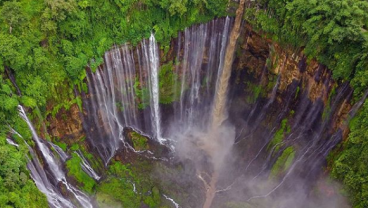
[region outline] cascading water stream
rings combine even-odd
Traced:
[[[50,207],[55,208],[74,208],[75,206],[65,197],[61,194],[57,186],[53,185],[48,178],[46,173],[33,149],[25,142],[31,156],[31,159],[27,157],[28,160],[27,167],[30,172],[30,175],[32,179],[35,183],[37,187],[41,192],[45,194],[49,203]],[[18,136],[18,137],[23,139],[22,135],[21,135],[16,131],[13,128],[9,127],[11,133]],[[19,147],[19,145],[14,143],[11,139],[8,140],[12,142],[11,145],[16,144],[13,146]]]
[[[277,81],[252,103],[246,103],[246,110],[235,111],[242,122],[235,127],[239,139],[235,139],[235,130],[226,125],[238,124],[227,115],[231,107],[238,108],[237,102],[232,103],[229,93],[231,75],[240,74],[249,68],[242,63],[233,68],[235,46],[239,35],[245,0],[241,0],[234,23],[230,17],[213,20],[209,23],[192,26],[179,34],[177,39],[172,41],[175,45],[174,52],[169,51],[167,57],[172,58],[176,53],[170,73],[174,73],[173,101],[172,105],[163,104],[162,81],[160,72],[160,52],[153,34],[135,47],[128,44],[117,46],[105,53],[104,62],[97,70],[87,69],[88,93],[81,93],[83,97],[83,127],[92,151],[97,151],[107,168],[110,161],[121,147],[138,154],[151,155],[150,159],[159,160],[151,150],[135,150],[131,141],[126,139],[124,132],[128,127],[145,136],[156,139],[159,143],[172,145],[171,140],[177,143],[175,150],[179,155],[181,146],[187,141],[191,153],[194,148],[200,154],[186,155],[195,167],[195,182],[204,182],[202,188],[205,193],[204,208],[215,206],[219,195],[244,193],[249,201],[276,195],[290,188],[293,182],[290,178],[303,177],[302,186],[315,179],[322,166],[328,153],[340,142],[348,120],[353,117],[368,96],[368,90],[362,98],[348,113],[349,119],[342,116],[352,92],[347,83],[339,84],[332,101],[323,96],[315,98],[310,90],[317,86],[326,94],[331,93],[331,79],[328,74],[321,82],[317,81],[323,73],[323,66],[319,65],[314,77],[300,78],[306,69],[295,70],[285,78],[284,74],[290,61],[302,61],[285,56],[277,71],[271,73],[266,60],[262,69],[253,69],[236,81],[246,88],[253,84],[263,88],[263,80],[274,81],[278,72]],[[46,196],[51,207],[93,207],[90,198],[67,181],[64,163],[71,157],[58,146],[39,138],[23,107],[19,105],[19,114],[27,124],[36,143],[37,151],[29,147],[30,156],[27,166],[36,185]],[[92,169],[90,158],[86,159],[80,151],[75,151],[81,160],[81,169],[97,181],[102,178]],[[225,161],[226,153],[235,152],[237,147],[239,152],[234,153],[242,162],[231,164],[236,172],[223,176],[222,170],[227,168]],[[290,166],[285,165],[277,176],[272,176],[273,168],[289,147],[293,150],[292,157],[286,159]],[[177,208],[182,200],[177,200],[175,195],[171,197],[160,193]],[[273,181],[272,185],[253,190],[253,185],[266,181]],[[248,40],[257,41],[249,32],[246,41],[245,47],[238,47],[241,52],[248,50]],[[10,70],[6,69],[10,80],[20,95],[20,91]],[[133,192],[139,195],[139,183],[129,181],[133,186]],[[224,176],[230,178],[225,183],[228,187],[219,185]],[[20,146],[8,137],[6,142],[16,147]],[[254,56],[259,56],[257,52],[270,50],[257,48]],[[239,99],[245,100],[248,95],[241,94]],[[343,124],[333,120],[337,118],[343,120]],[[240,88],[247,93],[253,89]],[[254,63],[264,57],[256,57]],[[166,58],[163,64],[173,60]],[[22,136],[11,129],[11,133]],[[309,69],[309,73],[314,73],[313,69]],[[280,89],[286,84],[286,89]],[[227,187],[219,190],[218,187]],[[166,158],[161,160],[170,161]]]
[[[170,201],[175,207],[175,208],[179,208],[179,204],[177,203],[171,198],[165,195],[162,196],[166,197],[164,198]]]
[[[105,63],[95,72],[87,71],[89,94],[85,96],[83,104],[86,114],[88,139],[98,151],[106,165],[121,145],[139,154],[143,153],[133,149],[123,136],[124,128],[130,127],[164,144],[165,138],[177,142],[177,150],[185,139],[194,144],[190,146],[206,152],[206,157],[217,159],[212,163],[223,162],[225,154],[218,157],[219,153],[232,151],[231,133],[226,134],[217,140],[218,135],[212,135],[221,130],[227,117],[228,88],[236,42],[239,33],[243,8],[239,8],[238,15],[234,24],[230,18],[217,19],[205,24],[198,25],[185,29],[176,41],[175,66],[171,68],[176,74],[173,92],[173,106],[160,105],[160,76],[158,47],[153,35],[132,50],[128,44],[115,48],[105,54]],[[295,158],[275,186],[270,189],[272,193],[289,181],[285,179],[298,174],[303,164],[308,164],[311,170],[315,170],[308,160],[328,153],[340,138],[338,133],[330,135],[330,116],[323,122],[321,118],[324,108],[322,100],[311,101],[308,91],[304,91],[298,101],[294,102],[301,84],[295,79],[281,98],[282,75],[278,74],[275,84],[267,90],[267,98],[257,99],[255,104],[249,104],[250,108],[244,116],[244,124],[238,136],[240,139],[233,146],[240,146],[246,143],[256,143],[246,161],[244,175],[248,176],[250,184],[267,178],[278,157],[289,147],[295,148]],[[203,183],[207,193],[204,207],[210,207],[216,194],[230,191],[241,180],[234,179],[232,184],[225,189],[217,190],[216,185],[221,178],[218,164],[213,164],[215,170],[209,174],[205,168],[199,167],[196,174]],[[283,132],[285,137],[280,141],[272,143],[284,118],[293,119],[289,132]],[[330,111],[342,108],[342,100],[349,96],[343,88],[337,95]],[[256,82],[262,85],[262,80],[272,76],[275,82],[276,76],[268,74],[266,63],[262,69],[261,80]],[[270,116],[275,116],[269,126],[264,125]],[[283,108],[275,109],[282,98]],[[328,86],[329,78],[320,85]],[[270,196],[264,191],[257,196]],[[234,26],[229,39],[229,28]],[[285,58],[281,68],[285,67],[287,63]],[[333,136],[331,140],[324,140],[329,135]],[[289,112],[291,108],[296,110],[292,113]],[[244,1],[240,1],[240,5],[244,6]]]
[[[53,142],[48,142],[48,144],[52,146],[52,147],[56,152],[59,156],[62,161],[65,162],[69,157],[59,146],[52,143]]]
[[[137,153],[123,137],[124,128],[129,127],[157,139],[161,143],[165,141],[163,137],[175,140],[176,135],[166,130],[165,136],[162,135],[161,119],[167,120],[174,119],[172,123],[178,132],[190,132],[197,128],[207,128],[211,114],[208,106],[212,105],[219,75],[222,73],[226,48],[228,44],[229,35],[232,22],[230,17],[222,19],[217,19],[207,23],[188,28],[180,35],[178,40],[179,44],[175,66],[179,82],[174,85],[181,88],[175,91],[174,96],[180,99],[174,103],[173,118],[161,114],[160,103],[159,56],[158,47],[153,34],[148,40],[144,40],[134,50],[128,45],[117,47],[105,53],[105,63],[94,72],[87,70],[87,78],[89,93],[84,96],[83,106],[86,112],[84,118],[84,126],[88,139],[97,150],[106,165],[113,156],[121,144],[128,149]],[[175,95],[178,91],[179,95]]]
[[[18,106],[19,114],[22,118],[27,124],[30,130],[38,148],[39,148],[42,155],[45,160],[44,162],[48,165],[56,183],[60,182],[65,185],[67,189],[77,200],[82,207],[91,208],[94,206],[90,202],[90,200],[86,194],[77,189],[67,182],[64,172],[60,166],[60,163],[56,159],[53,153],[47,146],[47,145],[40,140],[32,124],[28,118],[22,106]],[[45,195],[52,195],[48,197],[50,204],[54,204],[55,195],[54,197],[54,191],[51,192],[45,191]],[[34,176],[35,181],[39,181],[39,172],[34,172]],[[34,166],[30,165],[29,168],[35,170]],[[41,182],[40,187],[45,186]],[[40,164],[37,160],[35,164]],[[69,205],[66,207],[74,207]],[[48,180],[47,178],[42,180]],[[42,191],[44,189],[39,189]],[[66,202],[61,202],[64,204]],[[59,206],[62,207],[64,206]]]
[[[165,140],[161,137],[161,118],[159,106],[159,83],[158,79],[159,73],[158,75],[159,65],[159,56],[158,47],[155,38],[153,34],[152,33],[149,39],[149,58],[150,62],[149,69],[149,78],[150,76],[149,82],[151,86],[149,89],[150,89],[151,100],[150,104],[151,108],[151,116],[156,139],[161,143]]]
[[[215,100],[214,101],[211,120],[212,124],[211,125],[213,129],[218,128],[226,118],[227,115],[226,108],[227,95],[232,66],[234,58],[234,54],[237,41],[240,34],[240,30],[245,4],[245,0],[240,0],[239,7],[236,12],[236,16],[234,25],[231,32],[229,40],[229,44],[227,45],[224,62],[221,73],[221,75],[219,75],[219,79],[216,88]]]
[[[240,0],[238,10],[237,8],[235,21],[229,38],[229,42],[226,48],[224,63],[221,72],[218,76],[219,77],[217,82],[214,101],[212,109],[210,131],[219,131],[222,123],[226,118],[227,115],[226,106],[228,89],[232,66],[234,58],[234,54],[237,41],[240,34],[240,28],[244,11],[245,4],[245,0]],[[213,200],[217,191],[216,186],[218,179],[218,168],[223,164],[214,164],[214,173],[212,173],[210,181],[206,188],[206,198],[204,203],[203,208],[210,208]],[[212,158],[218,160],[223,160],[227,153],[227,151],[231,151],[231,148],[227,149],[213,149],[212,146],[210,150],[205,147],[205,149]],[[214,137],[212,138],[216,140],[210,142],[219,143],[218,148],[223,148],[221,144],[223,138]],[[214,151],[225,151],[220,158],[215,158]]]
[[[22,118],[27,124],[32,134],[33,138],[35,141],[47,163],[50,167],[50,169],[57,180],[60,181],[64,178],[64,174],[62,170],[59,168],[58,164],[54,158],[53,154],[49,148],[42,142],[40,140],[36,132],[26,114],[22,106],[18,106],[19,112],[19,114]]]
[[[183,48],[181,45],[181,38],[178,39],[178,48],[176,60],[178,63],[175,69],[180,76],[180,92],[179,101],[174,104],[174,118],[164,118],[172,120],[175,131],[182,132],[189,132],[194,128],[207,128],[210,112],[208,106],[212,105],[217,80],[217,76],[221,73],[224,56],[224,52],[227,45],[229,29],[231,24],[231,19],[227,17],[224,19],[217,19],[205,24],[185,29],[183,36]],[[180,50],[183,50],[183,56],[181,56]],[[203,88],[205,88],[205,94]]]
[[[6,138],[7,143],[13,146],[18,147],[20,146],[11,139],[10,138]]]
[[[31,155],[31,159],[28,159],[27,167],[31,174],[31,178],[35,181],[36,185],[40,191],[46,195],[48,201],[50,206],[52,207],[59,208],[74,208],[75,206],[65,197],[60,193],[58,187],[55,186],[49,179],[37,156],[31,147],[28,146],[29,151]]]
[[[98,68],[94,73],[88,71],[87,76],[89,95],[85,98],[84,107],[86,110],[87,114],[84,120],[88,123],[86,131],[91,142],[95,146],[106,165],[113,156],[121,144],[129,149],[132,149],[128,143],[123,138],[123,132],[124,128],[129,127],[145,132],[156,139],[160,142],[164,141],[161,134],[161,119],[159,101],[159,56],[158,47],[153,34],[148,40],[143,40],[140,45],[134,50],[127,44],[120,47],[116,47],[105,54],[105,64]],[[141,101],[139,106],[136,99],[139,92]],[[142,109],[148,113],[139,114]],[[150,108],[146,109],[149,104]]]
[[[93,178],[97,181],[100,180],[101,177],[99,176],[98,175],[94,170],[86,159],[80,151],[79,149],[77,152],[76,150],[76,153],[80,158],[82,161],[82,165],[81,163],[82,168],[89,176]]]

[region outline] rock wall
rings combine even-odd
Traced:
[[[269,99],[272,93],[271,88],[275,86],[275,80],[280,76],[276,99],[281,106],[285,99],[285,94],[293,84],[297,83],[297,93],[296,98],[302,92],[306,92],[308,99],[312,102],[323,102],[324,106],[327,107],[335,95],[335,90],[343,84],[339,83],[332,79],[332,72],[323,65],[319,64],[315,59],[309,59],[304,55],[302,50],[292,50],[286,47],[281,46],[273,41],[262,36],[253,30],[250,25],[245,25],[237,52],[237,56],[233,68],[232,84],[233,90],[240,94],[242,90],[249,92],[253,89],[244,89],[250,87],[243,84],[247,82],[262,86],[263,96]],[[347,118],[347,114],[351,108],[350,102],[352,89],[348,86],[349,92],[341,108],[337,111],[337,115],[335,123],[336,128],[342,125],[342,121]],[[243,93],[246,98],[248,95]]]
[[[77,104],[72,104],[69,110],[64,109],[66,108],[61,108],[57,114],[53,118],[50,114],[47,119],[49,123],[48,128],[48,132],[52,137],[62,139],[62,141],[70,145],[84,137],[85,135],[83,127],[80,109],[78,108]]]
[[[308,145],[308,140],[316,139],[313,135],[318,133],[322,135],[317,142],[321,144],[321,148],[327,148],[317,163],[306,163],[305,167],[317,167],[314,172],[305,176],[306,180],[317,181],[313,179],[320,176],[320,171],[324,164],[324,157],[339,140],[327,141],[339,129],[343,130],[342,136],[346,137],[348,129],[343,125],[351,108],[350,101],[352,94],[352,90],[347,83],[338,83],[332,79],[331,71],[314,60],[308,60],[300,50],[295,51],[280,45],[264,37],[256,32],[248,25],[244,25],[237,47],[230,80],[229,100],[227,105],[229,112],[229,118],[226,122],[232,123],[236,128],[236,134],[234,149],[234,157],[229,159],[229,174],[226,174],[227,178],[219,178],[219,187],[229,184],[228,178],[237,178],[248,171],[250,176],[257,175],[258,171],[263,168],[269,172],[287,147],[292,147],[295,152],[302,151],[304,147]],[[70,146],[75,143],[81,143],[82,138],[86,137],[88,129],[82,120],[83,114],[75,103],[69,110],[62,109],[53,117],[47,117],[49,134],[55,138],[59,138]],[[271,154],[269,148],[262,150],[271,140],[276,131],[283,128],[281,123],[285,123],[287,129],[295,130],[300,126],[305,126],[305,134],[310,134],[310,137],[306,136],[296,142],[292,141],[282,146],[278,150]],[[173,40],[170,48],[167,53],[161,52],[161,65],[174,61],[177,54],[178,41],[183,42],[183,38],[179,40]],[[135,158],[120,150],[114,159],[129,162]],[[166,118],[170,118],[173,111],[171,103],[160,106]],[[226,197],[225,193],[215,200],[214,204],[221,204],[221,197]],[[93,151],[86,142],[82,142],[89,151]],[[278,173],[277,177],[283,177],[287,172]],[[164,118],[163,127],[170,121]],[[208,57],[204,57],[203,65],[206,65]],[[288,135],[289,131],[285,129],[284,136]],[[303,170],[299,169],[297,173],[303,174]],[[320,126],[328,126],[324,129],[320,130]],[[196,173],[190,172],[191,178]],[[202,197],[196,200],[201,201]],[[188,196],[188,201],[192,200]],[[88,94],[84,97],[89,98]],[[143,110],[140,114],[144,114]]]
[[[270,107],[274,109],[268,118],[270,122],[278,122],[277,117],[280,109],[287,111],[293,111],[300,100],[303,93],[313,103],[321,102],[324,108],[329,106],[333,102],[336,92],[340,85],[333,80],[331,76],[331,71],[313,59],[309,60],[304,56],[302,50],[295,51],[279,45],[255,32],[250,25],[244,25],[239,41],[233,66],[229,96],[231,102],[229,107],[231,120],[239,128],[244,128],[244,120],[248,120],[251,118],[247,118],[253,109],[266,104],[274,95],[275,103]],[[69,110],[61,109],[53,118],[51,115],[47,118],[48,126],[48,133],[53,137],[59,138],[64,142],[70,145],[85,137],[81,113],[77,105],[73,104]],[[349,103],[351,96],[351,89],[349,89],[343,104],[336,111],[333,123],[335,129],[341,127],[351,107]],[[178,41],[173,39],[170,49],[165,54],[161,49],[160,56],[162,65],[174,60],[177,52]],[[161,105],[162,110],[165,115],[172,113],[172,109],[171,105]],[[204,57],[204,64],[206,64],[206,57]],[[163,120],[164,126],[167,121]]]

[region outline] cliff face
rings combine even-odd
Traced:
[[[344,123],[351,108],[350,101],[352,94],[352,90],[347,83],[337,83],[332,78],[331,71],[314,60],[309,60],[304,56],[302,51],[293,51],[277,44],[255,32],[249,25],[245,25],[239,38],[232,68],[228,95],[227,106],[229,117],[225,123],[230,123],[235,126],[236,135],[233,153],[227,164],[229,172],[226,178],[219,177],[219,185],[229,184],[228,178],[257,177],[264,174],[271,178],[283,179],[287,175],[291,178],[294,174],[300,176],[306,181],[316,181],[321,174],[327,154],[347,135],[348,130]],[[98,155],[90,141],[100,129],[88,127],[87,122],[82,122],[88,111],[81,112],[76,104],[68,110],[62,109],[53,117],[48,117],[49,126],[48,130],[51,136],[59,138],[70,146],[75,143],[82,144],[97,157]],[[184,49],[178,50],[178,45],[183,45],[183,36],[171,41],[171,47],[166,54],[161,50],[160,57],[162,67],[171,62],[170,69],[180,77],[180,72],[176,71],[182,63],[175,63],[176,56],[184,57]],[[163,128],[169,126],[177,101],[161,105]],[[115,160],[130,161],[130,154],[120,154]],[[221,206],[221,199],[232,196],[229,193],[215,199],[214,204]],[[303,163],[293,166],[293,174],[289,172],[290,164],[303,159]],[[136,115],[143,118],[148,113],[147,109],[139,111]],[[206,68],[209,58],[204,54],[202,68]],[[85,106],[94,95],[83,96]],[[96,119],[101,120],[101,112],[96,109]],[[139,60],[134,56],[134,63],[138,69]],[[134,100],[138,103],[140,99],[138,95]],[[149,124],[150,119],[143,121]],[[191,173],[191,177],[195,177],[195,173]],[[102,132],[106,135],[112,132]],[[205,52],[210,49],[204,48]],[[88,138],[83,142],[84,137]],[[203,89],[200,93],[205,93]],[[100,138],[104,143],[104,138]],[[144,85],[147,83],[138,83]]]
[[[293,51],[285,48],[263,37],[254,31],[249,25],[245,25],[239,38],[231,77],[228,107],[230,114],[230,120],[240,129],[245,128],[246,123],[255,119],[255,112],[264,110],[266,106],[269,112],[263,123],[268,123],[281,122],[281,120],[290,117],[289,121],[293,122],[293,112],[302,110],[299,105],[318,105],[319,111],[315,113],[320,115],[320,123],[327,115],[332,113],[331,126],[331,133],[342,126],[347,114],[351,108],[349,101],[352,90],[345,84],[339,84],[334,81],[331,76],[331,71],[324,66],[319,64],[314,60],[307,60],[302,51]],[[59,138],[64,142],[70,145],[78,141],[86,136],[85,131],[89,131],[87,126],[83,129],[82,115],[86,112],[81,113],[77,105],[73,104],[69,110],[61,109],[54,117],[50,116],[47,118],[49,134],[53,137]],[[162,65],[173,61],[177,55],[178,41],[182,42],[183,38],[179,39],[173,40],[170,48],[166,54],[162,50],[160,56]],[[170,104],[161,106],[164,116],[163,125],[167,124],[168,120],[173,111],[172,107]],[[204,56],[203,64],[207,63],[208,57]],[[183,56],[183,51],[179,51],[178,55]],[[344,99],[339,98],[338,92],[344,95],[339,95]],[[134,61],[138,65],[138,59]],[[305,110],[311,108],[305,106]],[[348,130],[345,129],[345,137]],[[304,117],[307,115],[302,115],[298,117]],[[177,69],[174,66],[172,70]],[[84,96],[88,99],[88,95]],[[330,109],[333,107],[337,109]],[[269,124],[267,126],[273,126]]]
[[[276,90],[275,98],[280,106],[287,105],[285,98],[291,89],[296,87],[294,100],[296,104],[302,97],[297,97],[303,93],[307,99],[313,103],[319,102],[323,103],[324,108],[328,108],[336,95],[336,90],[344,84],[338,83],[332,79],[331,71],[313,59],[309,61],[302,51],[293,51],[281,46],[274,42],[258,34],[248,25],[246,25],[237,50],[236,59],[233,67],[232,84],[232,92],[241,93],[243,89],[243,96],[256,98],[262,97],[266,98],[271,98],[273,90]],[[342,121],[346,118],[351,106],[349,103],[352,89],[346,86],[348,91],[342,104],[336,112],[335,123],[335,128],[342,126]],[[259,93],[254,91],[257,86],[262,88]],[[292,108],[287,110],[293,110]]]
[[[86,136],[83,130],[82,121],[80,109],[78,108],[77,104],[73,104],[68,111],[64,108],[61,108],[57,114],[53,118],[50,114],[47,119],[48,123],[49,121],[48,130],[49,134],[53,137],[56,138],[63,139],[61,140],[69,145],[70,145]]]

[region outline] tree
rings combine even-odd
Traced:
[[[3,20],[8,27],[9,29],[9,33],[12,33],[13,29],[16,29],[22,26],[22,24],[26,22],[27,17],[22,13],[21,6],[20,2],[12,1],[6,1],[2,6],[0,13],[0,19]]]

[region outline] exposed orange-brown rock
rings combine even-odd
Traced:
[[[77,105],[78,104],[73,104],[70,108],[69,110],[63,109],[65,108],[60,109],[58,113],[56,114],[54,118],[50,115],[48,116],[47,121],[49,122],[48,131],[50,135],[50,136],[62,139],[64,142],[68,143],[72,143],[77,140],[85,136],[84,135],[82,124],[82,120],[80,117],[80,111]]]
[[[268,76],[280,75],[280,84],[278,88],[279,93],[285,90],[294,81],[301,81],[301,90],[307,91],[309,99],[313,102],[321,99],[327,107],[330,93],[333,87],[337,85],[331,77],[331,71],[325,67],[321,65],[315,60],[306,60],[302,51],[294,51],[286,48],[276,43],[253,30],[249,24],[245,24],[237,46],[235,53],[237,57],[236,62],[233,66],[232,70],[238,72],[245,69],[247,73],[255,78],[261,78],[261,84],[265,86],[269,84]],[[74,104],[69,110],[61,109],[53,119],[50,115],[47,119],[49,123],[48,131],[51,136],[60,138],[68,143],[68,139],[78,140],[84,136],[82,125],[82,119],[79,115],[79,108]],[[351,106],[347,101],[337,113],[338,118],[334,123],[335,127],[341,126]],[[161,50],[161,55],[165,60],[160,63],[162,64],[173,60],[177,53],[176,45],[173,40],[170,49],[165,53]],[[304,70],[300,70],[300,62],[305,62]],[[283,102],[283,98],[276,97],[277,102]],[[204,56],[203,63],[207,63],[208,57]],[[236,80],[238,84],[245,80]],[[182,57],[183,51],[179,51]],[[138,64],[138,60],[134,61]]]
[[[260,84],[265,87],[270,84],[270,76],[280,76],[280,83],[277,90],[280,93],[284,92],[295,81],[299,82],[300,91],[306,92],[309,99],[313,102],[323,101],[327,112],[331,101],[331,95],[333,88],[337,88],[337,83],[332,78],[332,72],[326,67],[320,64],[314,59],[308,60],[302,50],[292,50],[276,43],[266,37],[262,34],[256,32],[250,25],[246,25],[241,37],[242,40],[240,46],[238,46],[236,68],[232,69],[237,73],[245,70],[248,75],[253,76],[254,80],[261,80],[259,81],[253,81],[253,84]],[[348,128],[344,128],[345,122],[351,107],[348,100],[345,100],[339,109],[337,109],[334,115],[333,125],[333,129],[342,128],[344,131],[344,138],[346,138],[348,132]],[[277,96],[276,100],[280,103],[284,102],[283,97]],[[236,79],[237,84],[245,81]],[[271,90],[267,88],[267,92]]]
[[[335,119],[333,124],[334,126],[334,128],[342,127],[343,133],[343,138],[347,138],[349,131],[349,127],[348,129],[347,123],[345,123],[347,118],[348,118],[350,110],[351,110],[352,106],[347,100],[344,100],[344,102],[338,110],[336,114],[336,119]]]
[[[302,51],[300,52],[295,52],[289,49],[286,49],[279,45],[255,32],[248,24],[244,33],[243,34],[243,44],[240,46],[243,52],[239,57],[239,62],[236,70],[244,69],[258,77],[262,75],[265,65],[270,74],[280,74],[280,84],[278,90],[283,91],[294,81],[301,81],[304,88],[308,90],[310,99],[314,102],[318,99],[322,99],[326,105],[327,103],[329,91],[334,84],[334,82],[330,77],[330,71],[320,64],[315,60],[304,61],[306,62],[305,70],[301,72],[299,65],[302,59],[306,59]],[[321,73],[319,79],[315,79],[316,73]]]

